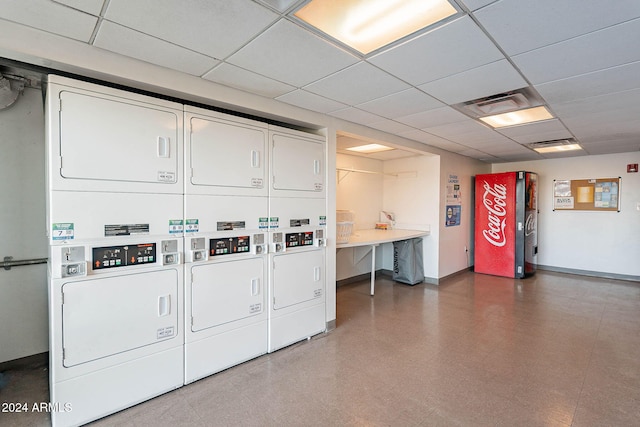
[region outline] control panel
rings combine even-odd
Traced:
[[[236,236],[238,237],[220,238],[210,239],[209,254],[211,256],[217,256],[244,253],[250,253],[250,236]]]
[[[314,234],[311,230],[307,232],[302,232],[286,233],[285,238],[285,243],[287,248],[299,247],[304,246],[314,246]]]
[[[156,243],[145,243],[143,244],[122,245],[116,246],[100,247],[92,248],[92,262],[93,270],[112,268],[152,263],[156,262]]]

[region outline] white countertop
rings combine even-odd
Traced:
[[[429,235],[430,231],[395,229],[390,230],[368,229],[364,229],[360,230],[356,230],[350,237],[348,243],[337,244],[336,248],[342,248],[372,245],[377,245],[385,243],[403,240]]]

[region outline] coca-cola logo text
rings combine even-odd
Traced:
[[[531,211],[526,218],[525,227],[525,236],[529,236],[535,233],[536,231],[536,219],[533,213]]]
[[[488,220],[487,229],[483,230],[482,234],[489,243],[497,247],[501,247],[505,245],[506,241],[506,237],[504,232],[506,225],[506,209],[507,189],[505,185],[501,184],[494,184],[492,188],[485,180],[483,187],[485,191],[483,195],[483,204],[488,212]]]

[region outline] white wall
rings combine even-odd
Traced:
[[[341,154],[337,154],[336,162],[337,168],[352,169],[375,172],[371,174],[367,173],[337,171],[336,204],[338,210],[352,210],[355,214],[355,222],[354,229],[374,229],[375,223],[379,221],[379,212],[382,208],[383,204],[382,190],[383,186],[383,161],[356,156]]]
[[[384,170],[385,174],[394,174],[398,176],[385,175],[383,191],[383,209],[394,213],[396,217],[396,228],[430,230],[430,235],[423,238],[423,257],[425,277],[434,279],[438,277],[439,239],[439,224],[440,160],[440,156],[421,156],[384,161]],[[393,270],[392,244],[387,244],[383,249],[383,262],[382,269]]]
[[[475,175],[485,173],[491,173],[490,165],[473,159],[444,153],[441,157],[440,180],[440,220],[438,224],[440,232],[439,237],[439,253],[438,278],[442,278],[465,269],[473,265],[473,248],[474,215],[473,196],[474,188],[473,184]],[[457,174],[461,187],[461,220],[459,226],[445,226],[446,196],[446,185],[448,181],[449,174]],[[464,252],[466,247],[469,252]]]
[[[2,201],[0,205],[0,223],[2,227],[2,238],[0,242],[0,257],[12,256],[16,260],[47,258],[47,241],[45,235],[44,122],[42,96],[40,90],[26,89],[13,106],[0,112],[0,181],[2,185]],[[2,362],[48,351],[48,317],[46,264],[14,267],[8,271],[0,268],[0,358]]]
[[[369,229],[374,227],[383,204],[382,190],[383,184],[382,161],[363,157],[341,154],[336,154],[336,168],[352,169],[375,172],[371,174],[366,173],[337,171],[336,200],[336,209],[353,211],[355,215],[354,233],[361,229]],[[336,259],[336,280],[341,280],[371,272],[371,253],[361,248],[345,248],[337,250]],[[380,260],[380,256],[378,253],[375,259]]]
[[[626,165],[630,163],[640,163],[640,152],[629,153],[501,164],[495,164],[492,168],[493,172],[527,170],[539,173],[539,201],[538,238],[539,244],[538,265],[566,269],[626,276],[640,280],[640,211],[638,207],[640,200],[640,173],[626,173]],[[553,211],[552,202],[553,179],[584,179],[618,177],[622,177],[621,188],[621,212],[568,211]]]

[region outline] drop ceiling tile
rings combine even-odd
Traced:
[[[93,44],[97,47],[154,64],[180,71],[193,75],[200,76],[220,62],[215,59],[209,57],[133,30],[108,21],[103,21]]]
[[[464,16],[370,58],[369,62],[414,85],[419,85],[505,58],[498,49],[473,21],[470,17]]]
[[[413,129],[410,127],[398,122],[392,120],[384,119],[383,120],[370,123],[367,126],[387,132],[393,134],[397,134],[409,131]]]
[[[469,10],[474,11],[486,6],[498,0],[459,0],[459,4],[460,2],[465,4]]]
[[[479,22],[492,36],[508,55],[513,55],[539,48],[617,24],[640,16],[640,2],[633,0],[618,1],[614,3],[598,0],[539,0],[535,1],[503,0],[492,4],[474,13]]]
[[[296,3],[299,1],[297,0],[258,0],[272,7],[280,12],[284,12],[287,10]]]
[[[220,1],[184,0],[110,0],[105,16],[107,19],[139,31],[218,59],[223,59],[241,47],[274,22],[280,16],[267,8],[249,0]]]
[[[267,97],[274,98],[294,90],[294,87],[263,76],[226,63],[222,63],[211,71],[205,74],[203,78],[209,80],[228,86],[256,94]]]
[[[528,86],[529,85],[507,60],[504,59],[453,75],[418,86],[418,88],[449,105],[498,94]]]
[[[557,118],[540,122],[498,129],[496,131],[509,138],[522,144],[527,143],[544,141],[568,138],[572,137],[571,133],[566,128]]]
[[[512,57],[513,60],[523,73],[534,85],[600,70],[640,60],[640,49],[638,49],[638,40],[640,36],[640,18],[631,21],[552,45]]]
[[[61,4],[52,2],[48,0],[23,0],[19,2],[11,0],[0,0],[0,18],[17,23],[40,29],[44,31],[85,42],[89,41],[98,19],[97,17],[78,11]]]
[[[397,92],[407,89],[410,86],[396,78],[365,62],[359,63],[306,86],[304,89],[322,96],[353,106]]]
[[[573,77],[537,85],[535,87],[538,92],[551,106],[558,103],[563,103],[581,99],[639,88],[640,88],[640,79],[636,76],[640,76],[640,61],[631,63]]]
[[[412,88],[389,95],[364,103],[357,105],[357,108],[391,119],[443,106],[443,104],[421,91],[414,88]]]
[[[531,151],[530,152],[526,152],[500,155],[492,161],[492,163],[511,162],[529,161],[536,160],[541,160],[544,158],[539,154],[535,152]]]
[[[468,120],[423,128],[424,131],[451,140],[455,140],[456,137],[472,134],[486,138],[493,136],[494,132],[483,125],[469,118]]]
[[[337,110],[329,113],[329,115],[348,121],[364,125],[382,120],[383,118],[379,116],[364,111],[353,107],[348,107],[348,108]]]
[[[502,147],[518,145],[518,143],[492,131],[490,133],[476,132],[463,133],[446,138],[473,148],[494,147],[498,146]]]
[[[580,143],[587,141],[602,141],[622,139],[632,137],[637,139],[640,134],[640,123],[635,119],[630,119],[622,121],[608,120],[591,116],[582,117],[567,119],[565,122]]]
[[[640,152],[640,142],[636,136],[631,137],[601,142],[581,143],[581,145],[585,151],[592,155],[598,155],[631,152]]]
[[[322,78],[357,62],[357,58],[350,54],[338,48],[299,26],[286,20],[281,20],[229,58],[228,62],[266,76],[289,84],[293,86],[300,87]]]
[[[464,150],[468,150],[468,147],[442,138],[436,138],[425,142],[421,141],[427,145],[438,148],[455,153],[460,153],[464,151]]]
[[[298,89],[278,97],[277,100],[293,105],[310,110],[323,113],[326,113],[337,110],[347,108],[347,106],[332,100],[320,96],[300,89]]]
[[[495,159],[496,157],[485,152],[469,148],[468,148],[457,153],[464,156],[473,158],[484,161],[491,160]]]
[[[444,107],[429,110],[394,119],[396,120],[413,127],[421,129],[451,123],[469,120],[467,116],[450,107]]]
[[[102,9],[105,0],[53,0],[54,2],[66,5],[79,10],[98,16]]]
[[[640,88],[627,91],[602,95],[554,105],[554,111],[560,119],[565,120],[569,118],[580,117],[590,117],[611,120],[627,120],[637,118],[640,114],[640,104],[637,99],[640,99]]]

